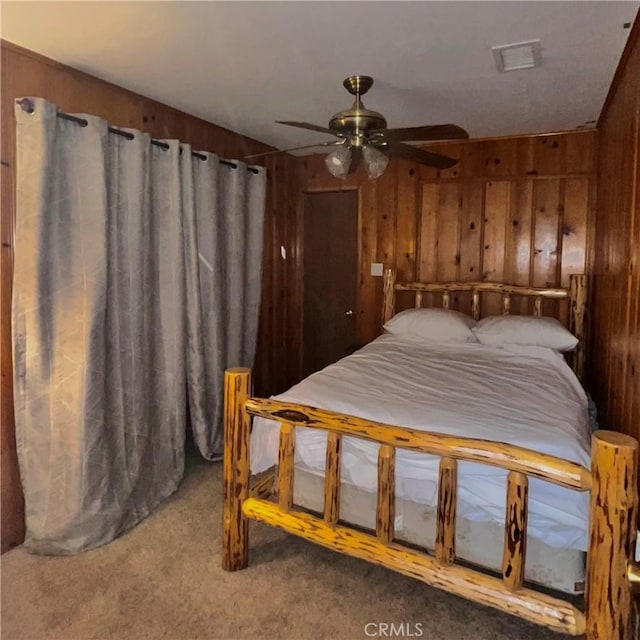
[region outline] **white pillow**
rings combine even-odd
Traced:
[[[401,312],[394,316],[384,325],[384,329],[391,334],[423,339],[439,343],[457,343],[476,342],[476,338],[471,330],[475,323],[472,318],[458,311],[438,308],[413,308]]]
[[[499,346],[510,344],[545,347],[560,351],[569,351],[574,350],[579,340],[565,328],[556,318],[529,316],[507,315],[503,316],[489,316],[479,321],[472,330],[479,342],[486,345]]]

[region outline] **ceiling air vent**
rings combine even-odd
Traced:
[[[540,66],[541,62],[541,50],[540,39],[492,47],[493,53],[497,68],[501,72],[528,69]]]

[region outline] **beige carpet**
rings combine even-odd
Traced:
[[[6,640],[165,639],[174,640],[207,639],[366,639],[366,623],[405,623],[405,638],[435,640],[558,640],[563,637],[508,616],[441,592],[406,577],[324,549],[257,523],[251,523],[251,564],[246,570],[229,574],[220,569],[221,465],[193,461],[179,491],[135,530],[103,548],[70,557],[37,557],[17,548],[2,557],[2,638]]]

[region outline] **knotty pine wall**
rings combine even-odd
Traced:
[[[11,345],[11,288],[13,268],[15,122],[13,99],[24,96],[42,96],[65,111],[99,115],[116,126],[137,128],[157,138],[176,138],[192,144],[194,148],[212,152],[226,158],[241,158],[247,154],[268,151],[270,147],[235,133],[3,41],[1,45],[2,60],[2,145],[1,149],[2,227],[1,362],[2,388],[2,550],[19,543],[24,535],[23,501],[15,450]],[[267,206],[266,210],[263,301],[261,312],[258,351],[255,367],[257,393],[268,394],[282,390],[292,383],[291,372],[297,369],[288,362],[300,348],[298,326],[288,308],[294,277],[295,261],[282,261],[280,254],[281,244],[295,257],[297,185],[296,160],[289,155],[277,155],[265,162],[267,169]]]
[[[603,424],[608,428],[622,431],[640,439],[640,111],[640,15],[635,22],[598,124],[600,132],[598,152],[598,201],[594,241],[592,308],[591,371],[590,380]]]
[[[392,159],[384,176],[371,182],[362,167],[344,182],[334,178],[325,169],[322,155],[304,158],[302,187],[308,191],[357,189],[359,193],[359,224],[360,244],[357,322],[359,342],[366,343],[380,334],[381,326],[382,278],[370,276],[370,262],[382,262],[387,267],[395,267],[402,280],[493,280],[522,285],[547,286],[568,286],[570,273],[584,273],[594,213],[596,132],[594,130],[435,144],[428,148],[461,160],[451,169],[440,171],[404,160]],[[497,298],[486,303],[483,313],[499,313],[501,301]],[[566,304],[559,308],[551,302],[545,312],[566,318]],[[469,297],[458,297],[457,307],[468,311]]]

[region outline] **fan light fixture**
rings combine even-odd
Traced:
[[[352,167],[353,155],[350,147],[346,146],[341,146],[325,156],[325,164],[329,172],[335,177],[341,179],[346,179],[349,174]],[[379,178],[385,171],[388,165],[389,159],[386,155],[371,145],[364,145],[362,148],[362,154],[368,177],[373,180]]]
[[[350,148],[346,146],[341,146],[325,156],[325,163],[328,170],[334,177],[341,179],[346,179],[350,169],[352,160],[352,156]]]
[[[389,160],[388,156],[387,156],[376,148],[370,145],[365,145],[363,151],[363,156],[368,175],[370,179],[378,179],[386,170]]]

